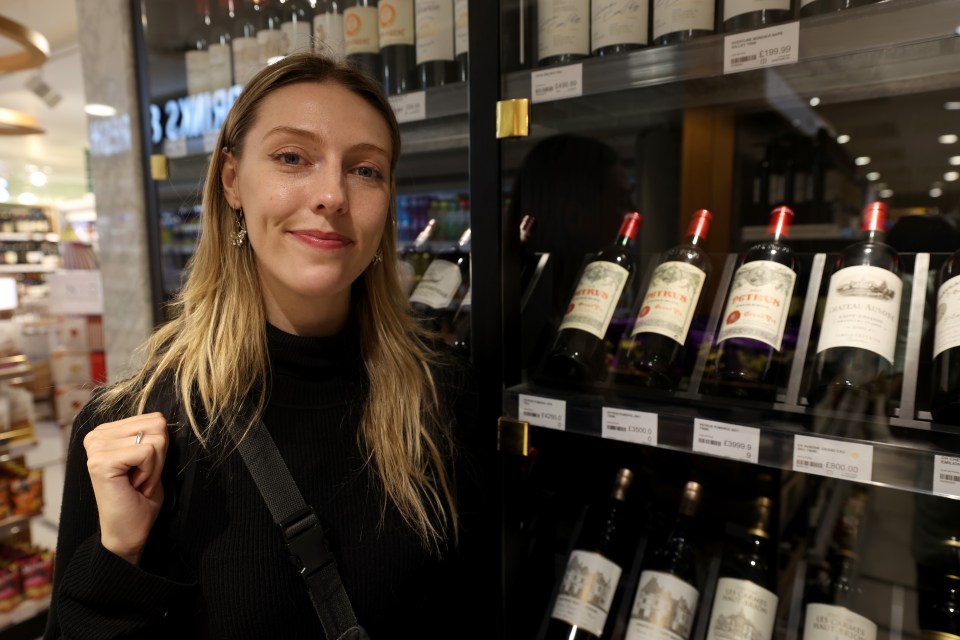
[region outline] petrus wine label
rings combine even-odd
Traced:
[[[607,330],[629,276],[628,270],[616,264],[606,261],[596,261],[587,265],[579,281],[558,330],[571,329],[580,329],[602,339]]]
[[[620,567],[600,554],[575,549],[571,554],[552,613],[552,617],[583,629],[597,637],[601,636],[622,571]]]
[[[644,571],[640,578],[628,625],[626,640],[688,640],[691,634],[699,596],[697,589],[673,575],[656,571]]]
[[[936,313],[934,347],[933,352],[935,357],[946,350],[960,345],[960,276],[956,276],[943,283],[938,292]]]
[[[775,594],[752,582],[733,578],[720,578],[717,583],[716,593],[708,629],[707,640],[768,640],[772,637],[778,600]]]
[[[767,260],[755,260],[745,264],[738,269],[734,277],[717,340],[721,342],[731,338],[747,338],[760,341],[779,351],[781,346],[797,274],[787,266]]]
[[[659,333],[684,345],[706,276],[704,271],[688,263],[676,261],[669,261],[657,266],[653,274],[632,331],[631,336],[646,332]]]

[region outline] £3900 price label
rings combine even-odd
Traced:
[[[519,399],[519,419],[528,422],[533,425],[565,431],[566,403],[562,400],[520,394]]]
[[[830,477],[869,483],[872,479],[873,446],[869,445],[829,440],[823,438],[795,435],[794,443],[793,470]]]

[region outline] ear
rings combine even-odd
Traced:
[[[220,174],[221,181],[225,196],[230,207],[234,209],[241,209],[241,201],[239,193],[236,162],[232,154],[224,150],[223,152],[223,162]]]

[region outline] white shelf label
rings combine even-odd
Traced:
[[[761,429],[706,420],[696,418],[694,422],[693,451],[697,453],[704,453],[754,463],[758,463]]]
[[[400,123],[423,120],[426,119],[426,91],[419,91],[389,96],[388,99],[393,108],[398,122]]]
[[[947,496],[960,497],[960,457],[953,456],[935,455],[934,460],[933,481],[932,485],[934,493]]]
[[[171,158],[185,157],[187,154],[187,142],[185,138],[179,138],[175,139],[169,139],[165,140],[163,146],[165,155]]]
[[[799,47],[799,22],[795,21],[786,24],[729,35],[724,38],[724,74],[753,69],[796,63],[798,59]]]
[[[873,445],[835,441],[817,437],[795,435],[794,443],[793,470],[823,476],[861,482],[870,482],[872,478]]]
[[[555,68],[531,72],[531,94],[533,103],[544,102],[582,96],[582,64],[574,64]]]
[[[644,445],[657,446],[658,442],[658,415],[653,413],[603,407],[602,412],[602,437]]]
[[[519,394],[519,419],[528,422],[533,425],[559,430],[565,430],[566,402],[562,400]]]

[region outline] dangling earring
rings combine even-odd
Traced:
[[[231,233],[231,244],[236,247],[240,247],[244,244],[247,233],[245,226],[242,208],[236,211],[236,230]]]
[[[382,263],[383,260],[383,256],[382,251],[378,248],[373,258],[372,263],[374,265]]]

